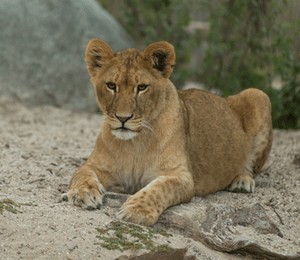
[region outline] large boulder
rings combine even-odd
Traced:
[[[131,39],[113,17],[108,14],[95,0],[64,0],[60,1],[52,0],[13,0],[1,0],[0,5],[0,91],[0,95],[6,95],[13,96],[29,105],[49,104],[77,110],[96,111],[96,105],[93,90],[90,84],[84,61],[84,54],[87,43],[90,39],[95,37],[104,39],[116,50],[128,47],[132,45]]]

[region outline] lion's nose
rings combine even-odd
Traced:
[[[116,114],[115,113],[115,117],[123,124],[124,124],[133,117],[133,114],[129,116],[120,116]]]

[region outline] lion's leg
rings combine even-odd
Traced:
[[[272,130],[271,107],[270,101],[267,95],[261,91],[254,89],[248,89],[237,95],[229,97],[228,101],[232,109],[237,115],[240,120],[242,126],[249,144],[249,150],[244,169],[244,172],[236,177],[231,184],[228,189],[235,192],[253,192],[255,188],[255,184],[254,177],[260,172],[268,157],[272,144]]]
[[[253,139],[253,143],[250,151],[248,155],[246,160],[244,172],[236,177],[228,188],[229,191],[238,192],[254,192],[255,186],[255,182],[254,178],[260,171],[264,165],[266,161],[270,151],[272,142],[272,134],[268,131],[270,130],[267,126],[263,126],[262,128]]]
[[[135,223],[147,225],[151,225],[155,223],[164,210],[173,205],[181,203],[190,201],[194,194],[194,186],[192,178],[188,172],[188,176],[184,175],[186,173],[176,176],[161,176],[155,179],[137,193],[129,197],[127,201],[123,205],[119,213],[119,217],[121,218]]]
[[[261,170],[265,164],[268,158],[271,149],[272,143],[272,129],[269,124],[265,123],[261,127],[257,134],[255,135],[253,139],[252,148],[249,154],[248,155],[245,167],[247,171],[251,171],[254,177],[258,174],[259,174]]]
[[[85,164],[75,173],[71,181],[70,186],[70,190],[66,193],[62,195],[62,199],[70,201],[74,205],[82,207],[82,208],[90,210],[98,208],[103,204],[103,197],[107,188],[108,188],[110,183],[110,179],[108,174],[101,174],[95,170],[93,166]]]

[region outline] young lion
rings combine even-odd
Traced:
[[[72,203],[85,209],[95,209],[100,207],[105,191],[123,192],[133,194],[123,205],[119,213],[120,218],[145,225],[153,225],[165,209],[173,205],[190,201],[194,195],[200,196],[226,189],[237,192],[253,192],[255,187],[254,176],[259,173],[269,154],[272,142],[271,104],[268,97],[262,91],[255,89],[248,89],[234,96],[223,98],[204,91],[193,89],[178,92],[169,79],[175,63],[175,51],[172,45],[164,41],[151,44],[143,51],[128,49],[114,53],[107,43],[101,40],[95,39],[89,42],[86,51],[86,63],[96,95],[99,106],[105,116],[105,120],[93,151],[85,164],[76,172],[71,181],[69,192],[65,195]]]

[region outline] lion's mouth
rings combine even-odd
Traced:
[[[130,140],[134,138],[134,137],[138,135],[138,133],[137,132],[123,126],[118,128],[117,128],[113,130],[112,129],[112,134],[117,138],[121,140]]]
[[[119,130],[124,132],[129,131],[134,132],[134,131],[126,127],[122,126],[123,127],[119,127],[114,130]]]

